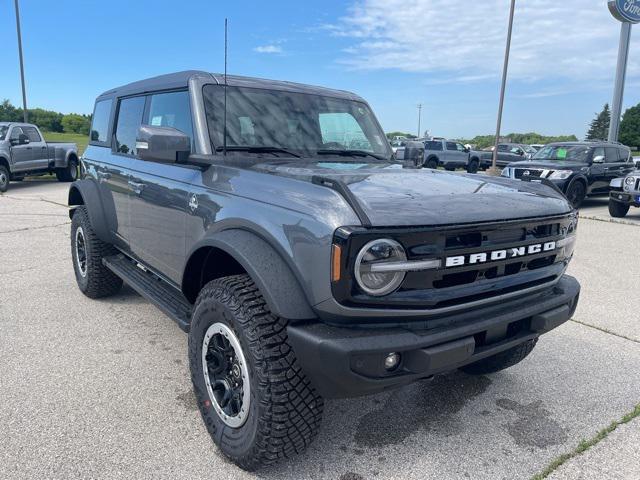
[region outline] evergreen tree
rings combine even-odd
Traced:
[[[589,140],[603,140],[607,139],[610,125],[611,117],[611,112],[608,104],[605,104],[603,109],[594,119],[591,123],[586,139]]]
[[[620,127],[620,134],[619,141],[628,146],[637,148],[640,147],[640,103],[636,106],[628,109],[624,115]]]

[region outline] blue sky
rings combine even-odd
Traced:
[[[424,104],[422,125],[435,135],[466,137],[494,132],[509,0],[457,1],[444,0],[252,1],[172,1],[154,0],[66,1],[21,0],[23,36],[29,105],[65,112],[90,113],[95,96],[109,88],[150,76],[186,69],[223,70],[223,23],[226,15],[230,23],[230,73],[295,81],[355,91],[370,102],[386,130],[417,131],[417,103]],[[518,0],[510,75],[503,131],[585,135],[589,121],[611,97],[620,24],[610,16],[604,0]],[[0,0],[0,99],[8,98],[16,105],[21,103],[13,0]],[[640,37],[636,32],[633,36],[625,106],[640,103]]]

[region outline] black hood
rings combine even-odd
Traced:
[[[550,187],[541,184],[488,176],[453,173],[427,169],[415,169],[403,168],[399,165],[379,164],[362,164],[322,162],[298,162],[258,165],[254,168],[274,174],[310,181],[315,177],[322,177],[343,182],[353,194],[374,226],[416,226],[458,224],[550,216],[568,213],[572,210],[564,196]]]

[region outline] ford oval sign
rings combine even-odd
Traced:
[[[615,18],[623,22],[635,23],[640,23],[640,0],[609,0],[608,5],[611,12]]]

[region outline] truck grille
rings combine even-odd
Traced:
[[[358,252],[371,238],[390,237],[401,243],[405,248],[409,260],[441,259],[442,265],[446,265],[446,258],[463,256],[467,259],[463,265],[431,270],[408,272],[402,285],[395,293],[381,298],[373,298],[362,293],[351,276],[334,285],[334,295],[339,302],[345,304],[383,308],[434,309],[465,304],[480,299],[485,299],[554,282],[564,273],[567,258],[564,249],[556,247],[551,250],[479,263],[470,262],[471,255],[515,249],[560,241],[576,228],[576,217],[571,214],[541,220],[519,221],[508,221],[464,227],[432,228],[419,228],[394,232],[373,230],[362,234],[355,232],[349,236],[347,249],[351,263],[348,267],[352,272],[353,262]]]
[[[531,169],[517,168],[515,169],[514,170],[514,174],[515,178],[520,179],[524,176],[528,176],[538,178],[542,176],[543,170]]]

